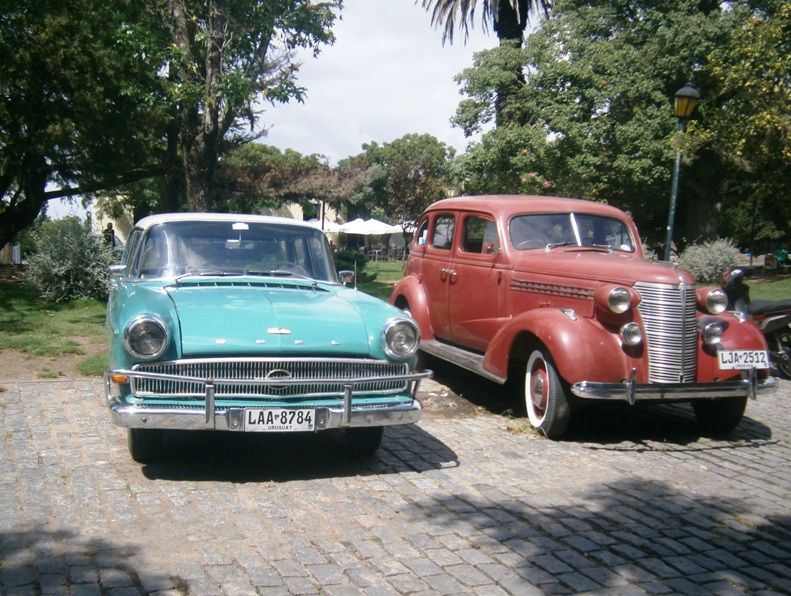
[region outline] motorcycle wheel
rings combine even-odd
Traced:
[[[776,336],[778,354],[775,359],[775,363],[781,375],[787,379],[791,379],[791,331],[783,331]]]

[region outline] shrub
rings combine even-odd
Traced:
[[[368,256],[364,253],[354,250],[343,250],[334,253],[335,266],[337,270],[346,270],[357,271],[357,279],[361,282],[373,281],[376,276],[365,272],[365,268],[369,261]]]
[[[730,239],[720,239],[688,246],[681,254],[679,260],[680,266],[694,275],[698,282],[707,283],[717,283],[725,269],[736,264],[740,253],[738,249]]]
[[[77,217],[68,217],[64,219],[44,222],[32,235],[35,250],[29,257],[23,280],[35,289],[45,299],[58,302],[81,298],[106,299],[108,293],[109,275],[109,266],[116,259],[113,249],[105,244],[102,237],[91,234],[89,222],[81,222]]]

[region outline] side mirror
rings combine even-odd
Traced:
[[[121,276],[127,265],[121,264],[114,264],[109,266],[110,276],[113,278],[117,278]]]
[[[340,270],[338,274],[340,281],[344,286],[354,285],[355,281],[355,272],[351,270]]]

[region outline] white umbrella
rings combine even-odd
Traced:
[[[348,234],[371,235],[385,235],[403,232],[401,226],[391,225],[373,218],[366,220],[359,218],[340,226],[340,231]]]

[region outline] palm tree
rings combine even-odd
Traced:
[[[462,28],[466,40],[475,19],[475,12],[478,5],[482,5],[482,23],[485,32],[491,22],[500,42],[515,41],[521,46],[525,29],[532,9],[534,13],[548,18],[554,4],[554,0],[479,0],[422,0],[422,7],[431,13],[431,23],[436,26],[444,24],[443,41],[452,43],[457,21]]]

